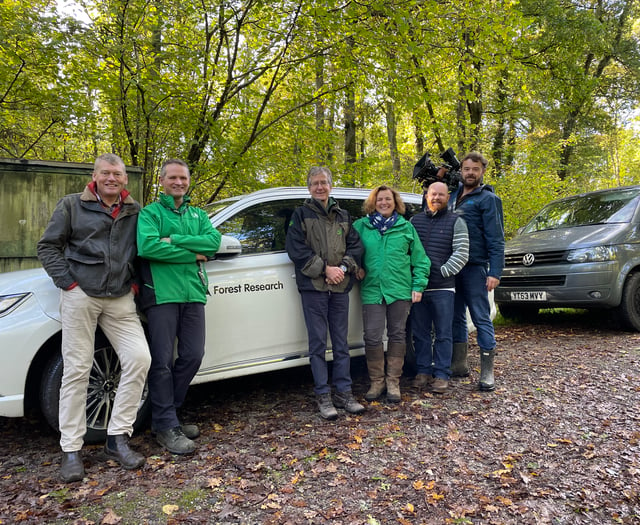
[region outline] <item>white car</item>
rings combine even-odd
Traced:
[[[304,186],[264,190],[215,203],[211,208],[211,222],[223,235],[222,246],[214,259],[206,263],[210,295],[206,309],[207,336],[204,360],[192,384],[276,370],[308,364],[308,354],[306,330],[292,263],[284,249],[286,231],[292,212],[310,195]],[[0,274],[0,416],[19,417],[34,408],[39,409],[52,427],[57,428],[59,391],[62,371],[59,292],[42,268]],[[118,359],[105,336],[99,331],[96,338],[94,363],[89,386],[87,404],[87,443],[103,440],[120,374]],[[348,341],[353,355],[363,354],[363,339],[359,286],[352,289]],[[370,190],[342,188],[334,188],[331,195],[356,218],[362,216],[362,206]],[[421,195],[402,193],[409,216],[420,209]],[[145,393],[139,412],[138,427],[145,419],[149,408]]]

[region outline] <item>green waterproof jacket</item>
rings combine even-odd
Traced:
[[[354,222],[354,228],[359,233],[364,246],[363,267],[366,274],[361,286],[361,298],[363,304],[382,304],[383,300],[388,304],[400,300],[411,300],[413,291],[423,292],[427,285],[430,268],[430,261],[425,252],[422,244],[413,225],[400,215],[395,224],[382,235],[370,222],[369,217],[365,216]]]
[[[211,258],[220,247],[221,235],[212,225],[205,211],[189,205],[189,198],[185,197],[181,206],[176,209],[173,198],[161,193],[159,200],[143,208],[139,213],[137,235],[138,255],[142,258],[140,271],[141,283],[139,302],[142,309],[158,304],[194,302],[205,303],[208,290],[208,282],[204,264],[196,262],[197,253]]]

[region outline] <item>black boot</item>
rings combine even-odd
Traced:
[[[120,435],[108,435],[107,438],[104,449],[105,453],[108,457],[117,461],[126,469],[131,470],[136,469],[144,465],[146,460],[144,456],[136,452],[129,447],[128,440],[128,436],[122,434]]]
[[[451,368],[451,377],[468,377],[470,373],[467,361],[468,343],[464,342],[459,343],[454,343],[453,346]]]
[[[494,375],[494,362],[495,350],[481,350],[481,374],[479,384],[479,389],[482,391],[491,391],[495,390]]]
[[[80,451],[75,451],[73,452],[63,452],[59,474],[62,481],[66,483],[78,481],[82,480],[86,476]]]

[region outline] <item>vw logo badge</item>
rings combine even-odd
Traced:
[[[535,261],[535,257],[533,253],[528,253],[523,256],[522,261],[523,265],[528,267],[532,265]]]

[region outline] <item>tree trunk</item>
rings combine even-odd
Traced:
[[[506,153],[505,148],[507,128],[506,113],[507,94],[505,89],[504,78],[502,78],[498,81],[496,99],[496,105],[498,113],[493,141],[491,154],[494,164],[495,173],[499,177],[504,176],[505,164],[505,157]]]
[[[398,152],[397,139],[397,127],[394,102],[390,99],[387,99],[385,104],[386,114],[386,127],[392,168],[393,186],[398,186],[400,182],[400,160]]]
[[[315,143],[316,151],[315,155],[317,164],[321,164],[324,160],[326,163],[326,153],[325,138],[326,134],[325,123],[325,108],[324,99],[318,98],[315,103],[315,127],[317,134],[317,136],[321,138]],[[315,60],[315,87],[317,93],[321,92],[324,87],[324,58],[322,55],[318,55]]]
[[[355,185],[355,168],[357,160],[356,142],[355,99],[355,91],[352,83],[346,88],[346,96],[344,112],[345,124],[344,146],[345,160],[345,176],[344,185],[354,187]]]
[[[417,112],[414,112],[413,119],[414,128],[415,144],[415,151],[416,161],[421,158],[424,153],[424,135],[421,124],[418,117]]]

